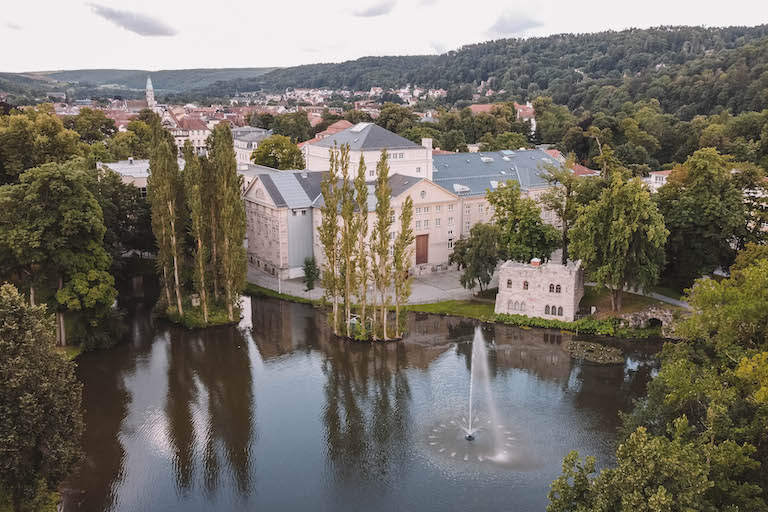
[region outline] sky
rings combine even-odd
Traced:
[[[92,68],[144,69],[148,70],[225,67],[281,67],[320,62],[337,62],[372,55],[438,54],[468,44],[506,37],[527,37],[569,32],[579,33],[663,25],[698,25],[711,26],[768,24],[768,0],[645,0],[641,2],[609,0],[540,0],[535,2],[515,0],[173,0],[4,0],[0,22],[0,71],[13,72]]]

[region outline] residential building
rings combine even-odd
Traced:
[[[499,273],[499,289],[496,297],[495,314],[511,314],[572,322],[576,319],[580,302],[584,294],[584,273],[579,262],[569,261],[566,265],[550,262],[542,264],[536,257],[529,263],[521,263],[507,260],[501,267]]]
[[[211,133],[205,121],[199,118],[184,117],[176,122],[176,126],[169,129],[174,138],[175,142],[180,154],[185,142],[189,140],[198,155],[205,155],[207,152],[207,140]]]
[[[657,192],[660,187],[666,184],[668,178],[672,171],[673,170],[663,170],[661,171],[654,171],[650,172],[648,177],[644,179],[649,188],[651,192]]]
[[[346,143],[350,148],[350,173],[356,175],[361,155],[363,156],[370,181],[374,178],[376,166],[383,148],[389,153],[390,174],[397,174],[432,179],[432,139],[422,139],[422,146],[372,123],[359,123],[354,126],[302,147],[306,168],[317,171],[325,171],[330,169],[330,152],[335,147],[339,148]]]
[[[233,142],[236,155],[237,164],[247,164],[251,162],[253,151],[257,148],[259,144],[267,138],[272,135],[273,131],[247,126],[246,127],[236,128],[232,130],[233,136]]]

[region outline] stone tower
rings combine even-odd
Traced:
[[[153,109],[156,105],[156,103],[154,95],[154,91],[151,79],[148,75],[146,86],[146,99],[148,108]]]

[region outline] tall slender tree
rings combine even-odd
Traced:
[[[400,320],[400,312],[401,308],[407,301],[411,294],[412,288],[412,277],[409,272],[413,251],[411,246],[414,241],[413,230],[411,226],[413,215],[413,200],[409,195],[405,200],[401,209],[400,216],[400,230],[395,239],[393,250],[394,282],[395,302],[395,338],[401,337]]]
[[[388,181],[389,171],[388,158],[386,149],[382,149],[380,158],[377,164],[376,195],[377,202],[375,211],[376,218],[373,230],[372,246],[374,278],[380,297],[380,315],[382,339],[388,340],[387,325],[387,315],[389,302],[388,289],[392,277],[390,250],[390,238],[391,228],[394,222],[394,214],[391,205],[391,188]]]
[[[211,254],[210,261],[213,293],[215,301],[219,301],[220,289],[218,275],[218,256],[219,252],[220,238],[217,234],[219,230],[219,221],[218,206],[222,197],[221,182],[218,172],[220,170],[205,156],[200,158],[202,169],[204,187],[202,193],[203,208],[206,213],[207,218],[206,227],[206,238]],[[211,149],[209,139],[209,152]]]
[[[320,210],[322,218],[319,230],[319,235],[325,256],[321,281],[325,291],[326,300],[332,301],[331,323],[334,334],[338,335],[339,321],[338,311],[339,241],[338,211],[340,199],[337,189],[339,156],[336,147],[330,151],[330,168],[328,173],[321,183],[321,190],[324,203]]]
[[[229,321],[235,321],[234,309],[238,302],[245,285],[246,255],[244,245],[246,226],[246,219],[244,203],[241,195],[243,179],[238,173],[232,134],[228,124],[222,123],[215,128],[211,136],[211,163],[219,180],[218,188],[220,195],[218,210],[220,253],[220,261],[217,270],[221,278]]]
[[[342,184],[339,191],[340,195],[341,226],[340,235],[340,265],[342,269],[343,283],[342,289],[345,312],[346,336],[352,337],[351,324],[352,298],[355,288],[355,250],[357,241],[357,220],[355,214],[355,206],[354,191],[349,173],[349,145],[341,146],[339,157],[339,165],[342,176]]]
[[[205,268],[207,261],[207,246],[204,240],[205,222],[207,218],[206,213],[203,208],[202,191],[204,186],[201,164],[190,141],[186,140],[183,149],[186,164],[183,175],[185,188],[185,194],[190,215],[190,231],[195,243],[194,255],[195,265],[194,271],[195,279],[195,288],[200,296],[203,312],[204,322],[208,324],[208,305],[205,275]]]
[[[150,173],[147,186],[148,198],[152,206],[153,221],[153,228],[158,244],[158,262],[163,273],[169,306],[171,308],[170,295],[168,288],[169,273],[172,273],[178,314],[183,317],[182,293],[180,280],[182,239],[178,231],[181,226],[179,213],[182,194],[181,190],[182,184],[181,176],[174,149],[165,136],[160,132],[165,131],[160,128],[156,130],[155,147],[150,159]]]
[[[366,168],[364,159],[361,153],[358,171],[354,181],[356,205],[357,209],[356,230],[357,236],[356,249],[356,270],[357,298],[359,304],[362,334],[366,335],[366,315],[367,293],[370,276],[368,236],[368,187],[366,181]]]

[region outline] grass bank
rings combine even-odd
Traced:
[[[298,303],[317,305],[322,303],[322,299],[311,299],[285,294],[281,294],[276,291],[256,285],[248,282],[244,294],[254,297],[270,297]]]

